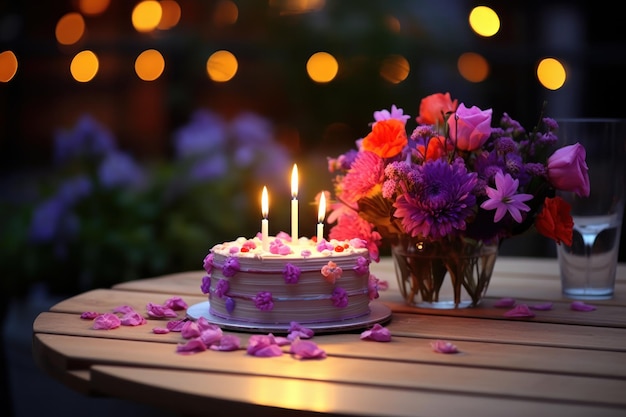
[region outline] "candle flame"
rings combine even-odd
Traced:
[[[291,180],[291,190],[292,196],[295,200],[296,199],[298,195],[298,173],[297,166],[298,165],[294,164]]]
[[[269,206],[268,198],[268,194],[267,187],[265,186],[263,187],[262,196],[262,215],[265,220],[268,216]]]
[[[325,217],[326,211],[326,205],[325,192],[323,191],[322,190],[319,203],[318,214],[318,222],[321,223],[323,222]]]

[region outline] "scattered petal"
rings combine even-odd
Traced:
[[[283,353],[281,349],[278,345],[269,345],[267,346],[263,346],[257,349],[250,350],[248,348],[247,353],[253,356],[260,357],[272,357],[281,356]]]
[[[240,349],[240,341],[239,337],[232,335],[225,335],[219,339],[219,342],[211,344],[210,347],[211,350],[220,351],[234,351]]]
[[[278,356],[282,355],[282,351],[280,347],[276,342],[275,338],[271,333],[267,335],[251,335],[248,342],[247,353],[254,356],[270,357],[268,356]]]
[[[316,343],[308,340],[302,340],[298,338],[292,342],[290,349],[290,353],[292,353],[296,359],[321,359],[326,358],[326,352],[318,347]]]
[[[177,353],[184,354],[193,354],[201,352],[207,350],[206,346],[201,340],[197,339],[192,339],[184,344],[178,344],[176,350]]]
[[[177,332],[181,332],[184,325],[188,320],[186,319],[183,319],[179,320],[172,320],[168,322],[166,326],[170,331]]]
[[[198,317],[197,323],[199,330],[202,332],[206,330],[221,330],[219,326],[215,324],[210,322],[204,317],[200,317],[199,319]]]
[[[181,332],[181,336],[186,339],[191,339],[199,337],[201,333],[198,326],[196,322],[191,321],[187,321],[182,325]]]
[[[592,305],[588,304],[587,304],[581,301],[575,301],[571,303],[571,309],[575,311],[581,311],[586,312],[593,311],[597,309],[598,308]]]
[[[220,327],[215,328],[207,328],[201,331],[199,337],[208,347],[220,341],[223,337],[223,333]]]
[[[437,340],[435,341],[430,343],[431,347],[432,347],[434,352],[448,354],[458,353],[459,351],[457,347],[453,344],[450,342],[442,340]]]
[[[361,333],[360,338],[363,340],[371,340],[381,342],[389,342],[391,339],[391,334],[389,330],[378,323],[376,323],[372,328],[365,331]]]
[[[100,314],[100,313],[92,311],[85,311],[87,312],[83,312],[80,317],[81,319],[92,320],[99,316]]]
[[[174,296],[165,301],[164,306],[173,310],[182,310],[187,309],[188,305],[181,297],[177,296]]]
[[[308,339],[314,337],[314,330],[303,326],[296,322],[292,321],[288,330],[289,333],[287,337],[290,340],[295,340],[296,336],[302,339]]]
[[[526,304],[521,304],[516,306],[512,309],[504,313],[505,318],[506,317],[535,317],[535,315],[529,308]]]
[[[166,334],[170,332],[170,330],[166,328],[160,327],[155,327],[151,330],[153,330],[153,333],[158,334]]]
[[[104,313],[95,318],[93,325],[93,329],[100,330],[107,330],[114,329],[120,326],[121,324],[120,318],[116,315],[112,313]]]
[[[147,323],[147,321],[142,315],[137,312],[133,310],[133,311],[128,312],[123,315],[120,320],[122,325],[127,326],[134,326],[143,325]]]
[[[552,309],[553,303],[551,302],[546,302],[544,303],[537,304],[531,305],[529,307],[530,309],[535,310],[545,311],[550,310]]]
[[[513,298],[501,298],[501,299],[497,301],[494,305],[494,307],[503,308],[509,308],[514,306],[516,302],[517,301]]]
[[[120,313],[124,314],[128,313],[133,312],[136,310],[130,306],[126,305],[116,306],[112,311],[115,313]]]
[[[150,317],[157,318],[164,318],[168,317],[173,318],[177,317],[176,312],[170,308],[160,305],[149,302],[146,306],[147,312]]]

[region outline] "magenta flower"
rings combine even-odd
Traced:
[[[458,348],[453,344],[450,342],[442,340],[437,340],[435,341],[430,343],[434,351],[438,353],[450,354],[457,353],[459,352]]]
[[[331,298],[332,302],[335,307],[343,308],[347,306],[348,304],[348,295],[345,289],[340,287],[336,287],[333,291]]]
[[[363,151],[355,160],[343,180],[343,189],[340,198],[349,203],[355,203],[361,198],[366,196],[372,192],[384,179],[384,162],[382,158],[373,152]]]
[[[146,306],[147,312],[150,317],[157,318],[173,318],[177,317],[177,313],[170,308],[157,304],[149,302]]]
[[[104,313],[95,318],[93,325],[93,329],[98,330],[109,330],[117,328],[121,325],[121,321],[119,317],[115,314],[111,313]]]
[[[324,277],[327,282],[334,284],[338,278],[340,278],[343,272],[341,267],[339,267],[334,261],[330,261],[321,268],[321,273]]]
[[[518,179],[513,179],[509,174],[503,175],[501,171],[495,174],[495,180],[496,188],[487,187],[486,190],[489,199],[481,204],[481,208],[488,210],[496,210],[494,218],[494,222],[499,222],[505,215],[507,210],[518,224],[522,222],[522,211],[527,212],[531,208],[522,202],[533,199],[533,195],[529,194],[517,194],[519,183]]]
[[[381,325],[380,323],[376,323],[371,329],[366,330],[361,333],[360,338],[362,340],[369,340],[381,342],[387,342],[391,341],[391,334],[389,330]]]
[[[222,298],[228,293],[229,289],[229,282],[226,280],[219,280],[216,286],[215,293],[216,297]]]
[[[203,276],[201,284],[201,290],[203,294],[207,294],[210,292],[211,282],[211,277],[208,275],[204,275],[206,276]]]
[[[284,268],[283,270],[283,274],[285,283],[290,284],[294,284],[298,282],[301,274],[301,269],[296,266],[290,263],[287,263]]]
[[[164,306],[172,309],[173,310],[185,310],[188,306],[186,302],[179,296],[175,296],[171,297],[165,301]]]
[[[292,353],[296,359],[322,359],[326,358],[326,352],[319,348],[317,344],[311,341],[307,340],[301,340],[300,338],[296,338],[292,343],[290,347],[290,353]]]
[[[467,151],[472,151],[481,147],[487,140],[491,134],[492,109],[482,110],[475,106],[469,108],[465,107],[464,103],[460,103],[455,114],[452,114],[448,119],[449,134],[451,139],[456,144],[456,148]]]
[[[579,196],[589,196],[590,190],[590,184],[588,174],[588,167],[586,163],[586,150],[581,144],[577,143],[576,144],[565,146],[556,150],[548,159],[547,163],[548,171],[548,179],[553,186],[564,191],[573,191]]]
[[[274,304],[271,292],[265,291],[260,291],[254,298],[254,302],[256,307],[260,310],[264,311],[268,311],[273,310]]]
[[[240,267],[238,260],[234,257],[228,257],[224,263],[223,269],[222,271],[224,276],[227,277],[232,277],[239,271]]]
[[[210,253],[204,258],[203,263],[203,267],[207,273],[210,273],[212,271],[213,265],[213,260],[214,256],[213,253]]]
[[[354,269],[356,273],[361,275],[366,273],[369,271],[369,267],[370,261],[364,257],[359,257],[357,260],[357,264],[354,268]]]

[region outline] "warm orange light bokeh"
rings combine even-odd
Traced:
[[[70,12],[61,17],[57,23],[55,30],[55,35],[58,43],[65,45],[71,45],[78,42],[84,34],[85,30],[85,23],[81,14],[74,12]]]
[[[5,51],[0,54],[0,82],[9,82],[15,75],[17,71],[18,66],[18,62],[15,54],[11,51]]]
[[[160,77],[164,70],[165,66],[165,62],[163,57],[159,51],[152,49],[143,52],[138,56],[135,62],[135,70],[138,77],[145,81],[153,81]]]
[[[110,0],[78,0],[78,7],[81,12],[86,15],[95,16],[102,14],[103,12],[107,10],[110,4]]]
[[[490,69],[487,60],[482,55],[468,51],[460,56],[457,62],[457,67],[462,77],[471,82],[477,83],[485,80],[489,74]]]
[[[81,82],[87,82],[92,80],[98,72],[99,66],[99,62],[97,56],[92,51],[86,50],[78,53],[73,59],[70,66],[70,72],[75,80]]]

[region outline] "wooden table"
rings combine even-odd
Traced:
[[[448,311],[409,308],[404,305],[398,291],[390,258],[372,266],[373,273],[390,283],[390,290],[381,293],[381,300],[393,310],[392,319],[386,326],[392,331],[392,342],[386,343],[359,340],[360,329],[350,333],[315,335],[312,340],[329,355],[323,360],[297,360],[287,354],[271,358],[251,357],[243,350],[232,352],[207,351],[193,355],[175,354],[176,344],[184,341],[180,333],[154,334],[151,329],[164,324],[150,319],[148,325],[93,331],[91,322],[79,318],[82,311],[109,311],[118,305],[129,305],[142,312],[148,302],[161,303],[172,296],[180,296],[190,305],[207,300],[199,290],[202,270],[118,284],[111,289],[96,289],[63,301],[37,316],[33,326],[34,355],[39,366],[63,383],[87,395],[112,396],[165,408],[182,415],[237,416],[241,415],[268,416],[350,415],[355,416],[522,416],[526,417],[549,416],[626,416],[626,265],[619,265],[615,298],[605,301],[587,302],[599,307],[590,313],[570,310],[571,301],[561,297],[556,259],[498,258],[486,300],[477,308]],[[514,297],[518,303],[555,302],[552,311],[537,311],[534,318],[508,319],[502,315],[508,310],[493,306],[502,297]],[[461,352],[456,354],[435,353],[429,344],[438,338],[453,342]],[[250,334],[236,332],[245,344]]]

